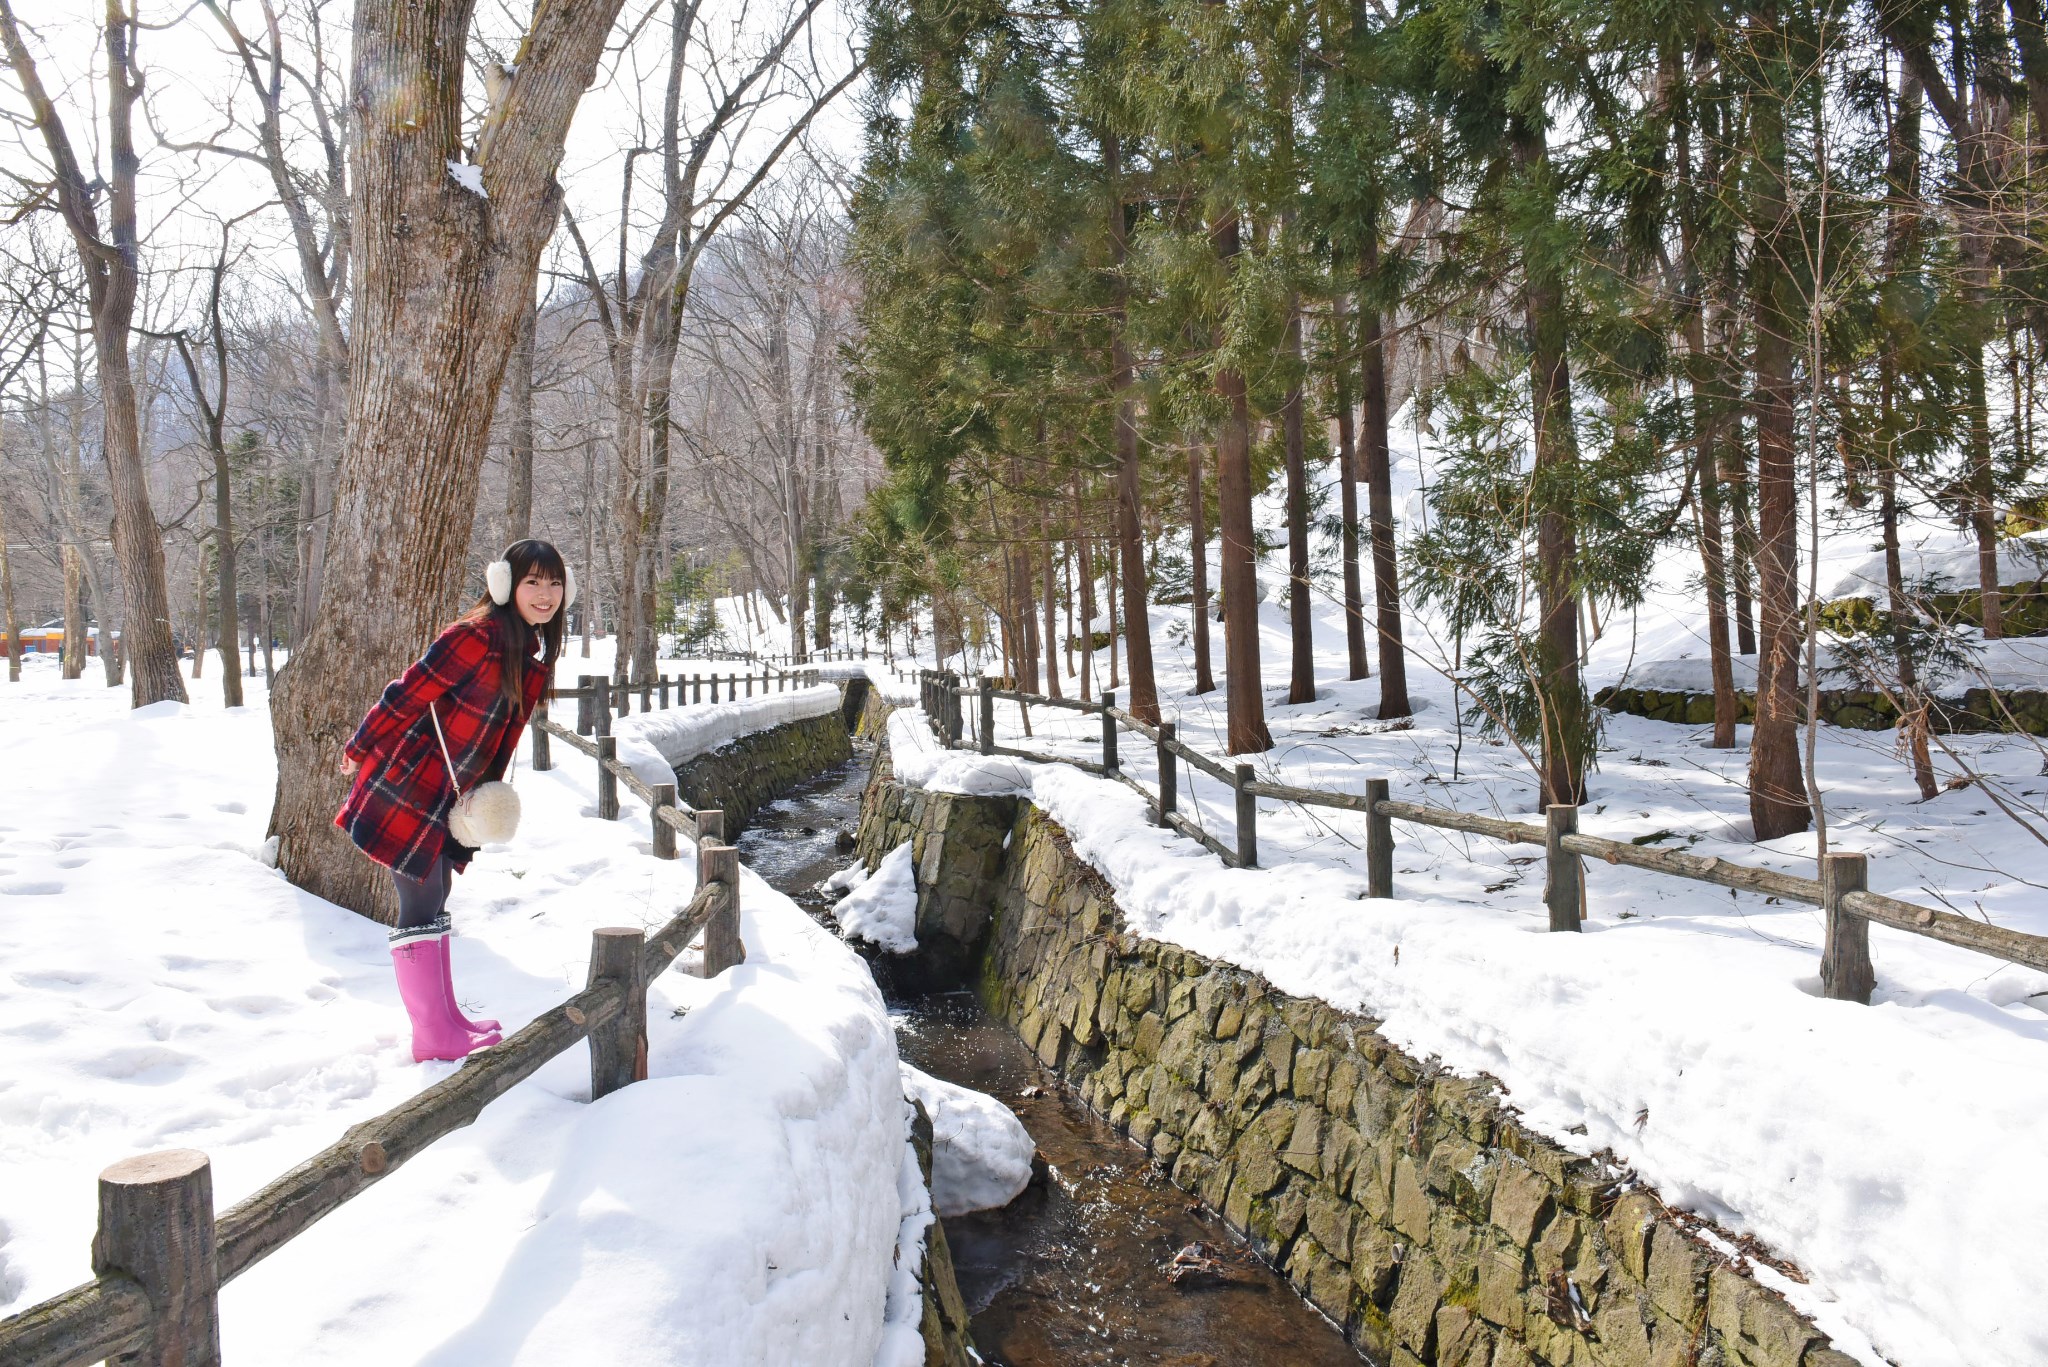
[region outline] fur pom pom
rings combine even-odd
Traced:
[[[486,569],[486,583],[489,594],[493,602],[502,605],[508,602],[512,592],[511,567],[508,561],[502,559],[491,562]]]
[[[574,605],[577,595],[577,583],[573,568],[565,562],[564,567],[565,579],[564,594],[560,610],[565,613]]]
[[[448,825],[450,832],[461,844],[475,848],[508,842],[516,833],[521,813],[520,798],[515,788],[506,782],[488,782],[479,785],[459,799],[449,813]]]

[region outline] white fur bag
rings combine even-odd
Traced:
[[[506,781],[489,781],[475,786],[465,793],[460,790],[435,710],[430,703],[430,713],[451,782],[458,795],[448,814],[448,829],[457,842],[472,848],[508,842],[516,833],[521,814],[520,798],[512,784]]]

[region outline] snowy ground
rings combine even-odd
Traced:
[[[745,965],[705,984],[690,953],[650,988],[650,1079],[590,1105],[584,1050],[575,1049],[223,1291],[224,1350],[232,1361],[306,1364],[700,1363],[869,1364],[877,1360],[897,1236],[922,1238],[924,1193],[903,1188],[905,1109],[891,1026],[865,967],[782,895],[743,874]],[[11,778],[0,794],[0,1258],[0,1313],[13,1313],[87,1278],[96,1172],[128,1154],[189,1145],[212,1156],[217,1208],[224,1208],[365,1119],[450,1073],[455,1064],[413,1064],[381,928],[295,890],[260,860],[274,769],[261,679],[243,710],[223,710],[215,672],[193,685],[194,703],[128,711],[126,690],[62,680],[47,657],[0,691],[0,728]],[[560,750],[552,773],[516,772],[527,815],[516,843],[484,853],[454,891],[457,989],[469,1010],[517,1025],[583,986],[592,928],[664,922],[694,885],[690,852],[673,864],[649,858],[646,813],[626,795],[619,822],[594,819],[594,775],[583,757]]]
[[[1820,912],[1645,873],[1590,865],[1587,934],[1546,935],[1540,857],[1478,837],[1397,825],[1396,901],[1366,902],[1362,816],[1260,801],[1260,871],[1229,870],[1192,843],[1150,827],[1135,794],[1072,769],[936,752],[921,716],[901,712],[891,725],[899,774],[942,789],[1026,791],[1074,835],[1076,848],[1109,877],[1138,931],[1263,972],[1282,988],[1383,1017],[1389,1037],[1460,1072],[1497,1076],[1530,1123],[1581,1153],[1610,1148],[1671,1202],[1765,1241],[1811,1278],[1784,1289],[1850,1352],[1869,1362],[1934,1367],[2048,1362],[2047,1190],[2039,1181],[2039,1132],[2048,1108],[2048,976],[1879,927],[1871,932],[1879,985],[1870,1008],[1818,998]],[[1395,797],[1527,820],[1536,810],[1535,776],[1521,754],[1461,726],[1427,619],[1412,624],[1412,721],[1377,722],[1378,681],[1346,682],[1341,610],[1323,597],[1315,610],[1318,699],[1284,706],[1288,629],[1276,600],[1260,612],[1273,751],[1253,758],[1261,774],[1285,782],[1360,792],[1367,777],[1389,777]],[[1834,848],[1868,853],[1872,889],[2048,935],[2048,848],[1969,786],[1921,803],[1889,734],[1821,728],[1816,766]],[[1609,717],[1581,826],[1587,832],[1813,875],[1813,834],[1756,845],[1747,816],[1746,752],[1705,749],[1708,729]],[[1706,660],[1684,558],[1671,556],[1649,603],[1606,624],[1587,669],[1592,682],[1619,682],[1652,661]],[[1221,757],[1227,690],[1193,697],[1186,609],[1151,610],[1163,706],[1188,744]],[[2048,790],[2040,745],[2025,736],[1953,737],[1935,767],[1947,778],[1965,761],[2038,808]],[[1098,758],[1098,719],[1035,709],[1028,741],[1017,707],[998,704],[1002,742]],[[1230,791],[1183,765],[1179,801],[1228,843],[1235,825]],[[2048,644],[2013,641],[1996,652],[2004,673],[2043,676]],[[1156,788],[1152,748],[1125,734],[1124,770]],[[1822,579],[1869,553],[1844,531],[1831,539]],[[1261,569],[1277,591],[1284,560]]]

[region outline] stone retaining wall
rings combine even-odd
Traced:
[[[856,849],[865,867],[873,871],[890,851],[906,841],[911,843],[917,886],[916,953],[878,961],[892,988],[909,993],[940,990],[974,979],[992,908],[992,889],[998,885],[1004,864],[1006,841],[1020,805],[1014,797],[978,797],[932,792],[894,782],[886,743],[880,749],[863,797]]]
[[[1934,700],[1930,712],[1930,727],[1942,733],[1977,733],[2020,730],[2036,736],[2048,735],[2048,690],[1998,690],[1972,688],[1959,699]],[[1654,689],[1609,687],[1594,695],[1597,704],[1610,710],[1664,721],[1698,726],[1711,725],[1713,718],[1713,694]],[[1862,690],[1823,690],[1818,697],[1822,721],[1850,729],[1889,730],[1898,726],[1897,708],[1881,693]],[[1753,721],[1755,693],[1736,691],[1738,722]],[[1804,692],[1800,696],[1800,714],[1804,716]]]
[[[835,711],[746,735],[720,749],[692,758],[675,769],[678,797],[692,808],[724,811],[725,839],[734,840],[754,813],[802,781],[851,758],[851,739],[839,713]]]
[[[1017,799],[974,798],[901,788],[880,764],[864,801],[860,850],[870,866],[905,837],[919,850],[921,936],[927,894],[941,923],[967,903],[982,907],[977,982],[984,1000],[1093,1107],[1153,1154],[1163,1173],[1219,1213],[1377,1362],[1414,1367],[1849,1367],[1851,1360],[1736,1259],[1714,1252],[1625,1172],[1597,1159],[1575,1156],[1520,1124],[1491,1079],[1457,1079],[1389,1044],[1373,1019],[1281,993],[1257,975],[1126,931],[1109,885],[1074,853],[1057,824]]]
[[[971,1367],[982,1359],[973,1351],[970,1318],[960,1293],[942,1221],[934,1216],[927,1230],[918,1280],[923,1294],[923,1312],[920,1331],[925,1347],[925,1367]],[[911,1137],[927,1192],[931,1190],[934,1134],[930,1116],[920,1101],[911,1100],[915,1109]]]

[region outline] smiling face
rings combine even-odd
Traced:
[[[559,609],[564,593],[564,581],[537,567],[529,571],[515,586],[513,598],[515,608],[523,620],[532,626],[540,626],[551,620]]]

